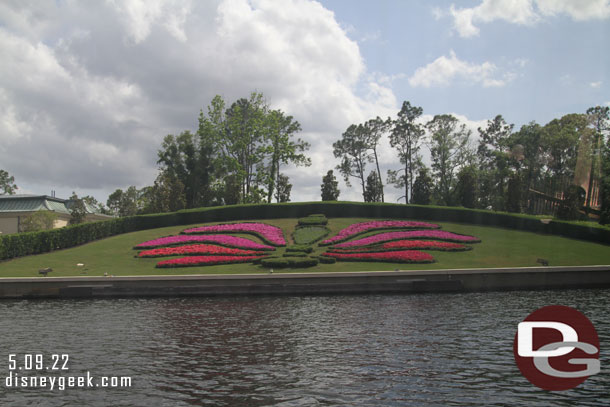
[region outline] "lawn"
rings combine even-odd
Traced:
[[[463,252],[426,251],[435,257],[436,262],[431,264],[402,264],[375,262],[339,262],[335,264],[323,264],[305,269],[274,270],[274,272],[325,272],[407,270],[540,266],[536,259],[547,259],[550,266],[591,265],[610,264],[610,246],[559,237],[499,228],[452,223],[440,223],[442,230],[475,236],[481,239],[481,243],[472,244],[474,250]],[[185,228],[203,225],[201,224],[169,227],[135,232],[112,237],[73,248],[40,255],[26,257],[0,262],[0,277],[39,277],[38,269],[50,267],[54,270],[49,276],[71,276],[134,275],[225,274],[242,273],[267,273],[268,269],[252,264],[243,264],[165,269],[154,268],[161,258],[134,258],[137,252],[132,249],[136,244],[159,237],[178,233]],[[281,227],[289,244],[293,243],[291,236],[298,219],[274,219],[261,221]],[[370,219],[340,218],[330,218],[327,226],[331,231],[329,237],[353,223],[365,221]],[[313,256],[323,253],[326,248],[315,245]],[[259,239],[251,235],[236,235],[249,238],[261,243]],[[285,252],[285,248],[278,248],[278,256]]]

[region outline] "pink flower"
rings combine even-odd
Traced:
[[[405,229],[437,229],[441,227],[436,224],[414,221],[397,221],[388,220],[384,221],[370,221],[353,224],[343,229],[336,235],[319,243],[322,245],[328,245],[346,240],[356,235],[374,230],[385,229],[396,229],[400,228]]]
[[[471,236],[457,234],[450,232],[438,230],[416,230],[414,231],[401,231],[381,233],[376,235],[370,236],[356,240],[335,245],[336,248],[344,248],[360,246],[367,246],[395,240],[419,238],[425,238],[432,239],[465,243],[470,243],[481,242],[478,238]]]
[[[455,251],[461,251],[470,250],[472,247],[461,244],[448,242],[436,241],[408,240],[400,240],[387,242],[379,246],[356,247],[344,248],[333,247],[328,251],[335,251],[339,253],[359,253],[385,251],[402,250],[413,250],[411,249],[428,250]]]
[[[246,238],[227,235],[179,235],[177,236],[168,236],[155,239],[138,244],[134,249],[144,249],[165,246],[171,246],[180,245],[184,243],[202,242],[215,243],[223,246],[234,247],[253,250],[276,250],[272,247],[267,245],[260,244]]]
[[[248,256],[257,255],[262,255],[263,253],[250,250],[245,250],[220,246],[204,244],[198,244],[194,245],[190,245],[174,247],[165,247],[142,251],[138,255],[138,257],[159,257],[179,255],[231,255],[235,256],[250,255]]]
[[[229,224],[222,224],[192,228],[184,230],[182,233],[187,234],[223,233],[251,233],[256,235],[270,244],[277,246],[285,246],[286,242],[282,230],[278,227],[262,223],[233,223]]]
[[[378,261],[387,262],[410,263],[427,263],[434,262],[434,258],[427,253],[414,250],[405,250],[401,251],[378,252],[362,253],[347,253],[327,252],[322,255],[332,257],[342,261]]]

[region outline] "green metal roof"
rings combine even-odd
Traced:
[[[71,201],[45,195],[2,195],[0,198],[0,213],[15,212],[33,212],[43,210],[49,210],[57,213],[70,214]],[[100,214],[92,206],[85,204],[86,210],[88,213],[95,214]]]

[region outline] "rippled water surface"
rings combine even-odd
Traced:
[[[0,406],[335,406],[469,405],[580,406],[610,405],[609,351],[610,347],[610,290],[568,290],[564,291],[456,294],[277,297],[190,298],[26,301],[0,301],[0,379],[9,375],[8,354],[70,354],[68,375],[84,374],[132,377],[132,387],[53,390],[0,387]],[[575,389],[565,392],[547,392],[536,388],[522,377],[514,362],[512,344],[517,324],[536,308],[553,304],[571,305],[586,314],[596,327],[600,338],[602,372]]]

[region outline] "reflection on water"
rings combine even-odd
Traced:
[[[8,353],[70,354],[70,375],[84,374],[132,377],[133,387],[125,389],[72,389],[64,390],[0,388],[0,405],[37,406],[180,406],[199,405],[222,406],[306,406],[329,405],[388,406],[415,405],[470,405],[585,406],[610,405],[610,381],[605,373],[609,364],[610,332],[610,290],[569,290],[565,291],[457,294],[277,297],[120,299],[110,300],[0,301],[1,343],[0,379],[8,375]],[[586,314],[596,327],[600,338],[602,372],[574,390],[556,393],[539,390],[520,375],[512,356],[512,342],[517,324],[534,309],[551,304],[561,304],[575,307]]]

